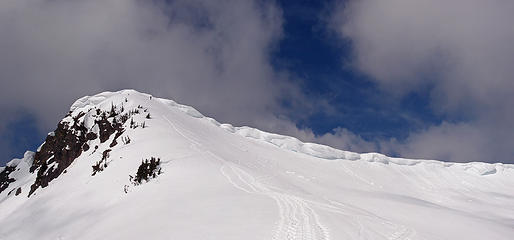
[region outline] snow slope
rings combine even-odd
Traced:
[[[37,174],[28,172],[34,158],[34,153],[27,153],[23,159],[16,159],[8,164],[17,168],[9,176],[16,180],[4,191],[0,193],[0,239],[263,239],[283,240],[298,239],[336,240],[341,239],[481,239],[514,239],[514,166],[505,164],[469,163],[452,163],[429,160],[413,160],[387,157],[376,153],[358,154],[339,150],[321,145],[301,142],[295,138],[268,133],[248,127],[234,127],[204,116],[193,108],[131,90],[108,92],[80,99],[71,106],[71,115],[62,121],[71,121],[82,112],[88,112],[79,119],[89,128],[94,128],[91,112],[96,108],[106,110],[123,103],[125,110],[140,107],[151,114],[150,120],[141,114],[134,117],[136,123],[145,122],[146,128],[128,128],[128,121],[120,138],[130,136],[130,143],[108,147],[114,136],[102,144],[95,140],[88,141],[90,148],[73,161],[60,176],[26,197]],[[162,173],[144,184],[134,185],[128,175],[134,176],[142,159],[160,157]],[[111,148],[105,169],[92,176],[92,166],[102,158],[102,152]],[[22,194],[14,195],[14,191],[19,188]]]

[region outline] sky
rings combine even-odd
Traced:
[[[75,100],[85,95],[130,88],[190,105],[221,122],[251,126],[267,131],[294,136],[304,141],[321,143],[346,150],[360,152],[380,152],[391,156],[461,162],[476,161],[514,163],[514,83],[514,29],[511,25],[514,20],[514,2],[499,0],[348,0],[344,1],[228,0],[215,1],[201,0],[75,0],[4,0],[0,5],[0,107],[0,164],[22,156],[25,150],[36,150],[48,132],[53,130]]]

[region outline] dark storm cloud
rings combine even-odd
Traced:
[[[514,2],[499,0],[484,1],[478,0],[454,0],[450,1],[436,0],[393,0],[389,1],[371,0],[342,2],[334,13],[333,26],[343,39],[350,39],[354,52],[354,60],[352,66],[369,75],[381,86],[392,93],[400,96],[413,91],[431,91],[432,110],[450,119],[464,118],[466,121],[447,121],[419,132],[412,133],[405,142],[384,142],[384,148],[398,152],[404,156],[443,159],[455,161],[497,161],[514,162],[514,112],[512,108],[514,101],[514,29],[511,25],[514,21]]]

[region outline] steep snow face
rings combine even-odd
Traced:
[[[514,228],[514,165],[478,163],[452,163],[429,160],[414,160],[388,157],[377,153],[359,154],[340,150],[246,127],[235,127],[204,116],[193,108],[131,90],[108,92],[76,100],[56,131],[52,132],[36,153],[27,152],[23,159],[15,159],[0,169],[0,186],[7,186],[0,193],[0,239],[284,239],[512,239]]]

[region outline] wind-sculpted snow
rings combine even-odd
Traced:
[[[382,154],[376,153],[368,153],[360,154],[336,149],[328,146],[312,143],[305,143],[295,138],[266,132],[254,128],[246,127],[233,127],[227,124],[223,124],[222,128],[226,129],[231,132],[247,137],[264,141],[286,150],[302,153],[315,157],[330,160],[360,160],[370,162],[376,162],[386,164],[391,164],[412,166],[419,164],[427,164],[438,165],[442,167],[458,166],[458,167],[480,175],[494,174],[495,173],[507,169],[511,170],[514,169],[513,164],[504,164],[500,163],[494,164],[478,162],[466,163],[453,163],[431,160],[419,160],[388,157]]]
[[[497,172],[501,172],[506,169],[514,169],[514,165],[498,163],[494,164],[478,162],[466,163],[455,163],[432,160],[421,160],[388,157],[379,153],[370,153],[360,154],[341,150],[315,143],[305,143],[293,137],[270,133],[249,127],[235,127],[228,123],[220,124],[215,120],[205,116],[192,107],[176,103],[175,101],[161,98],[155,98],[165,104],[173,107],[185,113],[190,116],[203,119],[215,125],[232,133],[238,134],[242,136],[261,140],[272,144],[283,149],[297,152],[324,159],[331,160],[343,159],[346,160],[361,160],[371,162],[377,162],[385,164],[409,165],[424,164],[435,164],[443,167],[458,166],[475,173],[481,175],[493,174]],[[93,106],[102,102],[111,96],[118,94],[128,93],[144,95],[146,98],[151,95],[139,93],[134,90],[123,90],[119,92],[105,92],[91,97],[87,96],[76,101],[72,106],[70,111],[89,106]]]
[[[514,167],[508,164],[462,163],[394,158],[376,153],[357,154],[313,143],[305,143],[295,138],[266,132],[248,127],[236,127],[205,116],[193,108],[132,90],[107,92],[77,100],[63,120],[69,126],[80,126],[81,131],[69,130],[68,139],[79,139],[77,146],[82,146],[82,152],[43,188],[39,188],[32,196],[26,197],[39,174],[29,170],[41,163],[41,151],[48,151],[46,162],[51,166],[55,151],[43,144],[36,153],[27,153],[23,159],[16,159],[0,170],[4,191],[0,192],[0,239],[252,239],[292,240],[297,239],[323,240],[348,239],[477,239],[511,239],[514,233]],[[49,140],[64,135],[57,130],[49,134]],[[54,149],[69,151],[67,146]]]
[[[215,125],[232,133],[238,134],[242,136],[256,139],[270,143],[280,148],[291,151],[297,152],[324,159],[331,160],[361,160],[369,162],[377,162],[385,164],[389,164],[406,165],[410,166],[420,164],[428,164],[437,165],[444,167],[458,166],[458,167],[480,175],[493,174],[497,172],[502,172],[507,169],[514,170],[514,165],[498,163],[494,164],[480,162],[464,163],[454,163],[431,160],[420,160],[388,157],[379,153],[368,153],[360,154],[341,150],[315,143],[305,143],[293,137],[270,133],[249,127],[235,127],[228,123],[221,124],[212,118],[206,117],[192,107],[179,104],[171,100],[163,99],[158,99],[162,102],[178,109],[195,118],[201,118]]]
[[[16,190],[26,182],[28,177],[30,178],[29,169],[32,165],[35,153],[30,151],[26,151],[23,158],[19,159],[14,159],[7,163],[5,167],[0,167],[0,203],[2,198],[1,193],[6,190],[9,190],[6,195],[8,196]],[[9,173],[5,175],[7,169],[10,169]],[[9,181],[1,181],[2,177]],[[16,195],[20,195],[19,191]]]

